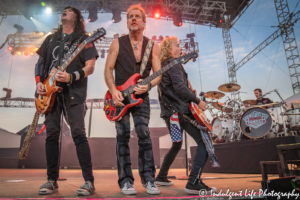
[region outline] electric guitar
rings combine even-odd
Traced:
[[[186,63],[191,59],[193,58],[197,58],[198,56],[197,52],[192,52],[185,55],[175,59],[164,67],[158,71],[154,73],[137,84],[137,79],[138,81],[141,77],[139,73],[137,73],[131,76],[123,85],[115,87],[122,93],[122,95],[124,99],[122,102],[125,106],[116,106],[113,101],[112,96],[108,89],[106,93],[104,101],[104,109],[106,117],[111,121],[116,121],[120,119],[126,113],[129,108],[135,106],[140,105],[143,101],[144,100],[140,98],[138,99],[135,98],[134,89],[137,85],[145,85],[165,72],[171,68],[175,65],[181,63],[185,64]]]
[[[207,131],[212,131],[212,126],[209,120],[206,116],[204,112],[204,111],[201,110],[196,103],[192,102],[189,105],[190,110],[192,113],[197,122],[202,126],[204,126],[209,130]],[[190,81],[188,79],[188,83],[191,90],[193,90],[193,86],[192,88]]]
[[[53,106],[55,99],[56,94],[62,91],[62,88],[58,86],[55,76],[58,72],[61,72],[66,70],[66,69],[75,58],[83,49],[86,45],[93,42],[106,34],[106,32],[104,28],[100,28],[102,29],[97,29],[91,36],[84,40],[81,44],[76,50],[71,48],[71,52],[73,52],[67,59],[60,67],[60,69],[53,68],[50,73],[49,77],[45,80],[43,82],[47,94],[44,96],[41,95],[36,92],[35,98],[35,102],[36,108],[38,113],[42,114],[46,114],[50,112]]]

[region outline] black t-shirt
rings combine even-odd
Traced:
[[[50,34],[44,41],[40,48],[38,49],[37,54],[44,58],[46,61],[48,55],[51,55],[49,66],[44,66],[50,70],[43,72],[48,74],[51,69],[58,66],[58,55],[60,51],[59,48],[59,41],[53,41],[53,34]],[[93,43],[91,43],[86,45],[83,49],[75,58],[66,69],[66,72],[71,73],[79,70],[85,67],[85,62],[93,58],[99,58],[98,53]],[[85,102],[87,93],[87,77],[73,82],[70,86],[66,86],[66,84],[63,84],[64,92],[69,92],[72,106],[73,105]],[[64,53],[65,55],[72,46],[71,42],[66,42],[64,46]],[[84,35],[77,47],[89,36]],[[65,61],[64,56],[62,56],[62,63]],[[53,46],[52,51],[48,46]],[[52,52],[47,53],[51,50]],[[51,43],[53,45],[48,45]]]
[[[256,105],[260,105],[272,103],[272,101],[268,98],[262,98],[261,100],[257,100],[256,99],[257,103]]]

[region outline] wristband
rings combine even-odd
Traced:
[[[148,92],[152,89],[152,85],[150,81],[148,84]]]
[[[38,83],[42,81],[40,81],[40,76],[36,76],[35,78],[36,82],[37,85]]]
[[[85,74],[85,72],[81,69],[78,71],[76,71],[72,73],[73,79],[73,81],[76,81],[81,79],[84,78]]]

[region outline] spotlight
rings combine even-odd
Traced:
[[[44,7],[46,4],[43,2],[41,2],[41,5]]]
[[[49,14],[52,13],[52,9],[49,7],[47,7],[45,11],[47,13],[45,14]]]
[[[26,56],[28,56],[29,52],[27,51],[25,51],[24,54]]]
[[[12,51],[13,48],[10,46],[8,48],[9,51]]]
[[[93,34],[90,32],[89,31],[88,36],[91,36]]]
[[[18,50],[17,55],[21,56],[23,54],[21,53],[23,52],[19,51]]]
[[[36,54],[34,52],[30,52],[30,56],[34,56]]]
[[[173,15],[173,24],[178,27],[182,26],[182,14],[181,13],[177,13]]]
[[[112,9],[112,14],[113,14],[112,18],[112,22],[114,23],[118,23],[119,22],[122,20],[121,14],[121,10],[116,8],[114,9]]]
[[[5,99],[6,98],[7,99],[11,98],[11,96],[12,90],[8,88],[3,88],[3,91],[7,92],[6,93]]]
[[[21,34],[24,28],[21,26],[17,24],[14,24],[13,27],[17,29],[17,32],[14,34]]]
[[[36,8],[35,5],[31,4],[27,5],[29,4],[26,5],[26,3],[23,7],[22,13],[25,18],[29,20],[32,20],[33,18],[34,9]]]
[[[101,51],[101,57],[100,55],[101,58],[105,58],[105,50],[103,48]]]
[[[186,36],[187,38],[191,38],[195,37],[195,34],[193,33],[188,34]]]
[[[97,20],[98,19],[97,12],[98,11],[97,7],[90,7],[89,9],[88,7],[89,14],[88,18],[89,22],[93,22]]]
[[[160,6],[155,6],[157,7],[153,7],[152,12],[152,18],[153,16],[156,20],[157,19],[161,18],[162,13],[161,8]]]

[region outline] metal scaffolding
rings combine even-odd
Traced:
[[[293,27],[293,26],[289,25],[295,22],[292,21],[294,14],[290,13],[288,4],[287,0],[274,0],[280,29],[281,29],[281,35],[283,42],[286,57],[290,75],[293,90],[294,94],[298,93],[300,90],[300,75],[299,70],[300,63],[299,56],[299,52],[295,35]]]

